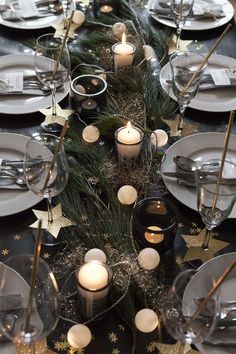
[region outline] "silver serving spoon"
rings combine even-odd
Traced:
[[[176,156],[172,158],[174,159],[173,160],[176,164],[179,169],[184,171],[187,172],[193,172],[198,168],[203,165],[204,166],[210,166],[213,168],[209,169],[206,168],[206,172],[217,172],[219,167],[220,167],[219,161],[217,160],[212,159],[211,161],[203,162],[200,163],[195,161],[188,157],[182,156]]]

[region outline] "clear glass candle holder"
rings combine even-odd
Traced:
[[[107,83],[104,79],[99,76],[95,75],[82,75],[73,79],[71,83],[71,96],[73,101],[74,107],[81,117],[90,116],[100,112],[101,108],[106,105],[106,97]]]
[[[151,197],[142,200],[138,202],[134,208],[133,214],[132,227],[133,236],[136,242],[140,248],[152,247],[157,250],[159,254],[163,254],[169,251],[173,248],[175,238],[178,224],[178,213],[174,206],[166,199],[158,197]]]
[[[112,46],[113,58],[114,71],[117,72],[123,72],[132,70],[135,56],[136,48],[132,43],[122,41],[117,43]]]
[[[130,162],[136,160],[138,157],[140,153],[143,141],[144,135],[144,134],[139,128],[132,126],[126,127],[126,126],[120,128],[116,130],[115,135],[116,151],[117,149],[118,158],[119,162],[124,163]]]
[[[109,290],[112,283],[113,273],[110,267],[106,264],[99,261],[91,260],[86,262],[79,267],[76,272],[77,287],[79,299],[80,311],[81,315],[86,319],[90,319],[96,316],[96,319],[104,318],[103,313],[107,307]]]

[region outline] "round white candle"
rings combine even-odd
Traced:
[[[133,186],[129,185],[124,185],[118,190],[117,197],[120,202],[125,205],[128,205],[132,204],[136,201],[137,197],[137,192],[135,188]]]
[[[164,239],[164,234],[162,233],[154,233],[156,232],[154,231],[159,231],[163,230],[159,227],[155,225],[150,225],[152,226],[148,226],[147,230],[146,230],[144,235],[146,239],[148,242],[156,244],[162,242]],[[154,232],[152,232],[153,230]]]
[[[82,25],[84,23],[85,19],[85,15],[82,11],[78,10],[77,9],[74,13],[73,18],[73,23],[77,24],[78,25]]]
[[[155,249],[151,248],[143,248],[145,249],[141,250],[138,256],[138,262],[141,267],[146,270],[152,270],[154,269],[158,266],[160,262],[160,258],[159,254]]]
[[[87,110],[92,110],[96,109],[98,105],[96,101],[90,98],[85,99],[81,104],[81,107]]]
[[[104,5],[100,7],[100,12],[103,13],[111,13],[113,10],[112,6],[108,5]]]
[[[139,155],[141,147],[142,135],[141,131],[137,128],[130,125],[130,122],[128,122],[127,127],[123,127],[121,128],[116,131],[117,149],[118,155],[120,160],[128,160],[136,158]]]
[[[85,259],[84,257],[85,262],[92,261],[90,260],[95,260],[99,261],[103,263],[106,263],[106,256],[104,252],[100,249],[96,248],[92,248],[94,249],[90,249],[85,255]]]
[[[89,125],[83,129],[82,136],[85,141],[89,143],[93,143],[95,142],[99,139],[100,133],[97,127],[93,126],[94,125]]]
[[[162,147],[166,145],[168,141],[168,137],[167,133],[164,130],[160,129],[156,129],[151,135],[151,142],[154,148],[156,149]]]
[[[124,34],[123,32],[122,38],[122,42],[120,43],[116,43],[112,48],[114,55],[114,67],[115,71],[120,71],[128,69],[130,69],[132,66],[134,58],[134,54],[136,50],[136,48],[133,44],[126,42],[125,32]]]
[[[107,286],[109,281],[109,277],[108,272],[105,266],[99,262],[95,261],[91,261],[82,265],[78,272],[78,280],[81,286],[82,286],[88,290],[90,290],[94,291],[102,289]]]
[[[82,324],[79,324],[72,326],[69,330],[67,334],[67,340],[70,345],[74,348],[83,348],[87,346],[91,341],[92,337],[90,329],[86,326]]]
[[[138,330],[139,330],[142,332],[147,333],[151,332],[157,328],[159,322],[156,314],[153,310],[146,308],[144,309],[143,309],[138,312],[137,313],[135,317],[135,324]]]

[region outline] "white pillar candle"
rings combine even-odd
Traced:
[[[99,139],[100,133],[97,127],[93,126],[94,125],[89,125],[83,129],[82,136],[85,142],[86,141],[88,143],[94,143]]]
[[[120,161],[127,160],[135,159],[139,154],[140,152],[143,135],[141,131],[141,130],[136,127],[131,126],[130,122],[128,122],[127,126],[121,128],[117,130],[115,135],[116,139],[116,143],[118,155]]]
[[[115,72],[120,71],[130,70],[132,67],[136,48],[133,44],[126,42],[126,38],[125,33],[123,33],[122,38],[122,42],[117,43],[111,47],[114,55],[114,68]]]

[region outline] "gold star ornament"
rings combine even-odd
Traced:
[[[183,260],[185,262],[195,260],[202,260],[200,261],[205,262],[213,258],[215,254],[221,250],[222,249],[229,245],[229,243],[219,240],[214,237],[213,238],[213,234],[210,235],[209,246],[206,250],[202,248],[202,244],[204,240],[206,231],[206,228],[203,228],[198,235],[182,235],[182,237],[186,243],[188,248]]]
[[[57,103],[56,107],[57,115],[52,115],[52,107],[51,107],[47,109],[42,109],[38,112],[41,112],[45,117],[44,124],[47,124],[58,123],[58,124],[63,126],[65,122],[65,119],[75,112],[74,110],[64,109],[62,109]]]
[[[78,10],[77,9],[74,13],[71,25],[70,26],[68,34],[68,38],[73,39],[71,40],[75,39],[76,35],[75,31],[80,27],[81,27],[85,20],[85,15],[82,11]],[[54,27],[56,31],[55,32],[54,37],[62,37],[64,36],[67,29],[68,21],[68,19],[67,19],[63,21],[52,25],[53,29]]]
[[[175,52],[176,52],[176,42],[177,38],[176,35],[174,35],[171,40],[169,44],[169,48],[168,53],[169,55]],[[188,46],[193,42],[190,40],[180,40],[179,47],[179,51],[188,51]]]
[[[42,221],[42,228],[47,230],[47,231],[51,233],[51,235],[57,238],[61,228],[68,227],[66,226],[76,225],[72,221],[64,217],[63,218],[61,204],[58,204],[57,206],[52,209],[53,218],[53,222],[52,223],[48,223],[48,212],[46,211],[32,210],[38,220],[29,226],[33,228],[38,228],[38,221],[40,218]]]
[[[178,136],[182,136],[182,137],[190,135],[197,132],[198,129],[198,125],[196,124],[192,124],[184,122],[182,124],[182,129],[179,129],[180,116],[178,115],[174,118],[176,119],[162,119],[162,120],[170,129],[170,134],[169,132],[170,137]]]
[[[160,354],[179,354],[182,346],[184,345],[178,341],[177,343],[173,345],[160,343],[157,343],[157,347],[160,352]],[[185,344],[182,351],[183,354],[195,354],[200,353],[198,351],[194,350],[187,344]]]

